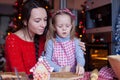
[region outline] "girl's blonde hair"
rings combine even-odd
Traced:
[[[69,15],[71,19],[72,27],[70,34],[70,38],[73,39],[75,36],[75,17],[71,12],[70,10],[66,9],[61,9],[63,10],[59,10],[52,15],[52,17],[49,22],[49,28],[47,33],[46,40],[52,39],[53,40],[56,36],[55,23],[56,23],[55,19],[56,20],[57,15],[65,15],[63,14],[68,15]]]

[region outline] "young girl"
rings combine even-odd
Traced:
[[[84,54],[79,45],[80,41],[76,38],[74,34],[75,34],[75,30],[74,21],[75,17],[74,16],[70,11],[71,10],[65,9],[61,10],[60,10],[54,13],[52,17],[50,22],[50,26],[47,34],[46,47],[45,46],[46,50],[46,55],[45,55],[48,61],[53,68],[54,66],[54,71],[57,72],[65,72],[69,71],[74,72],[76,71],[76,74],[83,74],[84,72],[84,67],[85,63]]]

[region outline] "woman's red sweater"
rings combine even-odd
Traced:
[[[6,71],[14,72],[15,67],[18,71],[19,72],[26,72],[26,74],[30,74],[30,69],[34,66],[36,62],[35,49],[34,42],[28,42],[23,40],[16,35],[12,33],[11,35],[10,33],[10,35],[6,37],[5,47],[5,51],[6,63],[7,64],[6,67]],[[44,37],[40,39],[40,45],[39,54],[40,52],[39,56],[41,56],[41,54],[44,49],[45,38]]]

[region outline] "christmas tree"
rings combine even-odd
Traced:
[[[19,29],[21,20],[21,12],[22,8],[23,0],[17,0],[13,6],[15,10],[15,12],[11,18],[10,23],[6,32],[7,34],[8,35],[13,32],[17,31]]]

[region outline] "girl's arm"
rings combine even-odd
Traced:
[[[53,49],[53,42],[54,41],[50,40],[46,43],[45,50],[46,48],[46,53],[45,54],[46,58],[49,63],[51,67],[53,67],[55,72],[59,72],[60,68],[61,70],[60,66],[59,66],[52,61]]]
[[[15,38],[9,36],[6,38],[5,49],[5,54],[7,65],[6,67],[8,71],[10,71],[14,72],[15,67],[19,72],[24,71],[25,71],[25,68],[23,64],[22,58],[20,53],[22,52],[20,51],[18,42],[15,40]]]
[[[78,63],[76,66],[76,74],[81,75],[79,74],[84,74],[85,70],[83,66],[82,66]]]

